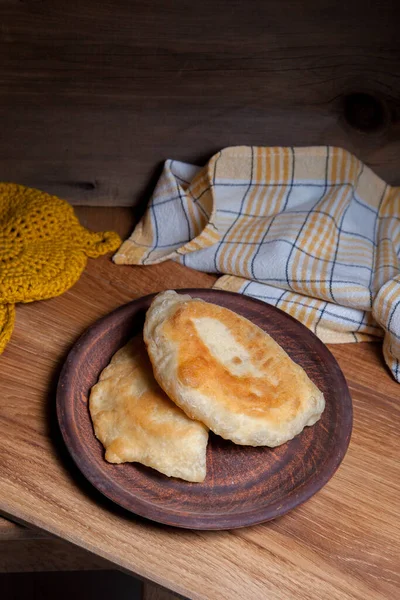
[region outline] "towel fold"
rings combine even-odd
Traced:
[[[322,340],[329,343],[373,340],[384,336],[384,357],[396,380],[400,381],[400,189],[389,186],[351,154],[339,148],[329,147],[296,148],[234,147],[225,149],[213,156],[204,168],[170,160],[165,165],[145,215],[114,257],[116,264],[154,264],[171,258],[197,270],[225,274],[216,282],[216,288],[247,294],[279,307],[311,328]]]

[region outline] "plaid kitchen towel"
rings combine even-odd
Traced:
[[[171,160],[167,161],[144,217],[113,258],[116,263],[149,265],[171,259],[198,270],[223,274],[214,287],[246,294],[278,307],[304,323],[324,341],[329,343],[372,340],[384,336],[383,348],[385,359],[396,380],[400,382],[400,189],[389,186],[350,153],[334,147],[291,148],[277,147],[231,147],[218,152],[203,168]]]

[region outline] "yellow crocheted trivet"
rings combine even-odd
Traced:
[[[0,354],[11,336],[14,322],[14,304],[18,302],[29,302],[53,297],[61,294],[73,285],[79,278],[86,265],[87,257],[95,258],[118,248],[121,243],[119,236],[113,232],[98,233],[92,232],[81,226],[71,206],[65,201],[38,190],[14,184],[0,183]]]
[[[12,304],[6,304],[4,305],[0,305],[0,354],[2,353],[11,336],[14,327],[15,315],[15,306]]]

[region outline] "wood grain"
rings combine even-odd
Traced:
[[[368,4],[360,0],[340,4],[327,0],[320,0],[317,11],[313,0],[254,1],[250,11],[245,1],[211,0],[189,4],[184,0],[171,2],[130,0],[66,2],[62,0],[1,0],[0,5],[0,119],[3,127],[0,151],[0,180],[11,180],[44,189],[78,204],[131,205],[147,198],[166,157],[202,164],[216,151],[229,145],[339,145],[353,152],[390,183],[399,184],[400,128],[400,81],[398,71],[400,48],[398,30],[400,3],[388,0]],[[373,118],[361,104],[353,105],[362,116],[353,115],[353,128],[345,119],[346,98],[354,93],[368,93],[382,105],[385,118],[380,127],[359,129],[359,125]]]
[[[335,472],[343,458],[349,443],[352,426],[352,404],[345,380],[333,356],[314,334],[300,323],[282,311],[252,298],[218,290],[188,289],[183,292],[232,310],[248,319],[272,336],[296,362],[304,368],[311,379],[324,394],[326,406],[321,418],[313,427],[307,428],[298,436],[275,449],[263,447],[256,448],[239,446],[210,433],[207,451],[207,475],[203,483],[190,483],[163,475],[140,464],[111,465],[104,460],[104,449],[93,433],[93,427],[88,408],[90,390],[114,354],[130,339],[143,329],[145,314],[154,296],[147,296],[127,304],[96,323],[80,338],[69,354],[60,376],[57,392],[57,415],[63,438],[76,464],[91,483],[108,498],[134,513],[164,524],[192,529],[217,530],[237,528],[255,524],[279,517],[306,501],[326,484]]]
[[[400,546],[398,433],[400,424],[399,388],[384,365],[380,344],[337,345],[330,347],[346,376],[353,399],[354,427],[349,451],[335,476],[321,491],[304,505],[276,521],[232,532],[191,532],[150,524],[116,507],[105,499],[80,475],[64,447],[55,419],[55,389],[61,365],[67,352],[80,333],[97,319],[123,303],[141,295],[172,287],[211,287],[214,278],[171,263],[143,268],[117,267],[105,257],[89,262],[86,270],[77,284],[60,298],[18,307],[15,333],[0,360],[0,375],[3,401],[0,406],[0,512],[48,531],[110,560],[121,567],[192,599],[228,599],[311,600],[375,600],[396,597],[400,583]],[[101,221],[101,217],[92,220],[95,228]]]

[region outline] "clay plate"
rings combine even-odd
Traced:
[[[190,483],[167,477],[139,464],[111,465],[104,460],[102,445],[95,439],[88,409],[88,396],[101,371],[108,363],[115,352],[143,327],[144,315],[154,295],[138,299],[116,310],[96,323],[86,331],[70,352],[60,377],[57,394],[57,412],[62,435],[74,460],[87,479],[102,493],[116,503],[134,513],[165,524],[194,529],[228,529],[252,525],[278,517],[304,502],[324,486],[336,471],[347,450],[352,428],[352,403],[345,379],[335,359],[323,343],[307,328],[280,310],[252,298],[228,292],[204,289],[190,289],[181,291],[228,308],[246,317],[270,334],[307,373],[325,395],[326,408],[320,421],[312,427],[308,427],[296,438],[275,449],[238,446],[210,433],[207,455],[207,477],[203,483]]]

